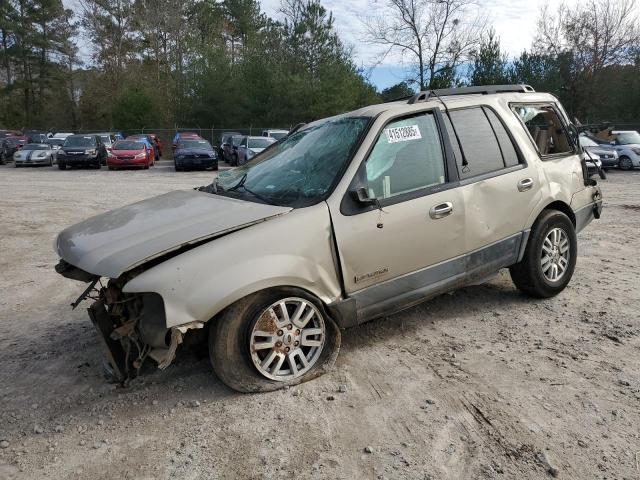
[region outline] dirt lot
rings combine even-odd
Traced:
[[[271,394],[241,395],[231,391],[213,376],[207,359],[186,351],[164,372],[153,369],[124,390],[105,383],[100,372],[100,354],[97,340],[83,307],[71,312],[70,305],[84,285],[58,276],[52,269],[57,261],[51,245],[60,229],[96,213],[167,191],[209,183],[212,172],[176,173],[166,164],[148,171],[124,172],[0,168],[2,207],[0,211],[0,402],[0,479],[67,478],[311,478],[378,479],[513,478],[640,479],[640,274],[640,173],[611,172],[603,187],[606,206],[601,220],[591,224],[580,236],[580,256],[573,281],[559,297],[533,302],[516,291],[505,271],[485,285],[467,288],[398,314],[345,332],[339,360],[331,374],[300,386]]]

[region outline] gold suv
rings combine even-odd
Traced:
[[[145,360],[152,357],[162,369],[170,364],[185,337],[208,339],[213,369],[221,380],[234,389],[247,392],[272,390],[310,379],[331,367],[339,350],[341,329],[398,311],[459,287],[483,281],[507,267],[517,288],[534,297],[551,297],[562,291],[571,279],[577,259],[577,233],[602,212],[601,191],[588,175],[576,131],[556,97],[521,85],[426,91],[404,100],[373,106],[301,126],[239,168],[221,172],[211,185],[188,191],[175,191],[93,217],[59,233],[55,246],[61,260],[56,269],[62,275],[89,283],[76,304],[93,292],[97,298],[88,311],[100,334],[113,376],[124,383],[136,374]]]

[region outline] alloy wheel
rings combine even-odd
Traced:
[[[259,373],[270,379],[278,381],[289,381],[300,377],[309,371],[318,361],[325,343],[326,331],[325,322],[322,314],[316,306],[303,298],[292,297],[280,300],[272,304],[261,313],[253,327],[250,338],[250,352],[253,363]]]
[[[540,263],[543,274],[546,279],[551,282],[557,282],[562,278],[566,271],[569,264],[570,252],[570,245],[567,233],[561,227],[555,227],[549,231],[543,241]]]

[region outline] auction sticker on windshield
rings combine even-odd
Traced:
[[[389,143],[394,143],[414,140],[422,138],[418,125],[407,125],[409,126],[404,126],[385,129],[385,133],[387,137]]]

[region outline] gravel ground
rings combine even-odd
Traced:
[[[212,172],[175,173],[165,162],[148,171],[69,171],[0,167],[0,187],[3,205],[0,214],[0,402],[0,479],[25,478],[207,478],[482,479],[565,478],[640,479],[640,262],[638,252],[640,225],[640,172],[612,172],[603,185],[605,204],[602,220],[593,222],[579,237],[580,256],[572,283],[554,299],[535,301],[518,294],[505,271],[484,285],[466,288],[397,314],[344,332],[339,360],[330,374],[297,387],[269,394],[241,395],[229,390],[213,375],[207,358],[185,350],[164,373],[152,368],[125,390],[106,383],[100,373],[101,359],[97,340],[83,307],[73,311],[68,307],[84,286],[56,275],[52,242],[58,230],[94,214],[167,191],[209,183]]]

